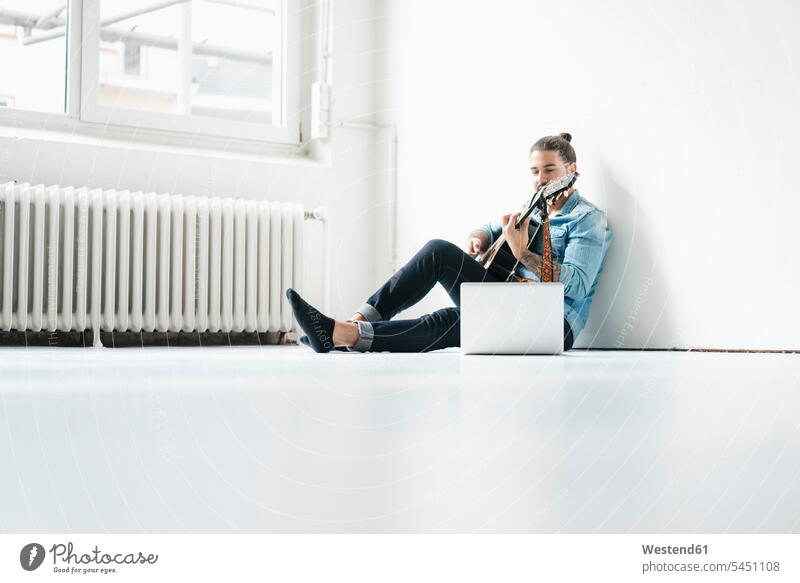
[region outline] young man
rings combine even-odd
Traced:
[[[460,285],[464,282],[500,281],[497,277],[473,259],[503,233],[519,265],[516,272],[519,276],[538,281],[542,259],[542,242],[539,236],[534,249],[529,249],[528,228],[529,221],[542,222],[535,212],[516,230],[513,226],[527,207],[527,199],[521,211],[504,215],[499,222],[490,223],[472,232],[467,239],[465,251],[447,241],[436,239],[430,241],[366,301],[349,321],[332,320],[307,303],[291,287],[286,292],[297,322],[306,334],[301,341],[320,353],[335,349],[367,351],[422,352],[460,345]],[[572,188],[548,203],[554,280],[564,283],[564,349],[569,350],[578,334],[585,325],[605,256],[612,238],[604,213]],[[554,179],[576,171],[576,155],[568,133],[557,136],[546,136],[535,143],[528,154],[535,192]],[[415,319],[391,320],[396,314],[420,301],[438,281],[456,304]]]

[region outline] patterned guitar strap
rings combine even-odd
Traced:
[[[542,282],[553,282],[553,268],[550,233],[549,226],[549,217],[546,210],[541,213],[542,221],[543,243],[542,263],[541,267],[540,280]]]

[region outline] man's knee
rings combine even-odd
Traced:
[[[451,242],[443,239],[430,239],[426,244],[424,248],[427,252],[452,253],[454,251],[460,251],[460,248]]]

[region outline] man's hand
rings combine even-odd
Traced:
[[[476,229],[471,232],[468,237],[465,246],[465,252],[472,257],[476,257],[488,247],[489,241],[489,236],[483,229]]]
[[[528,226],[531,220],[530,216],[526,218],[518,230],[514,226],[519,219],[522,213],[511,213],[503,216],[502,220],[503,230],[506,240],[515,258],[519,259],[526,250],[529,242]]]
[[[468,255],[472,257],[476,257],[478,255],[482,252],[483,242],[479,237],[469,237],[467,241],[465,250]]]

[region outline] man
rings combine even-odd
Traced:
[[[436,239],[430,241],[363,304],[349,321],[332,320],[306,302],[291,287],[286,292],[296,320],[306,334],[301,341],[320,353],[335,349],[367,351],[422,352],[460,345],[460,285],[464,282],[500,281],[498,277],[474,259],[503,233],[514,256],[519,263],[515,274],[538,282],[542,261],[542,240],[538,237],[532,250],[527,228],[531,220],[541,222],[535,212],[517,230],[513,227],[524,210],[504,215],[500,221],[488,224],[470,233],[464,250],[447,241]],[[612,239],[604,213],[572,188],[548,203],[554,280],[564,283],[564,349],[569,350],[578,334],[585,326],[605,256]],[[538,191],[545,184],[570,172],[577,172],[576,155],[568,133],[543,137],[530,148],[529,157],[534,189]],[[391,320],[395,315],[420,301],[438,281],[456,304],[415,319]]]

